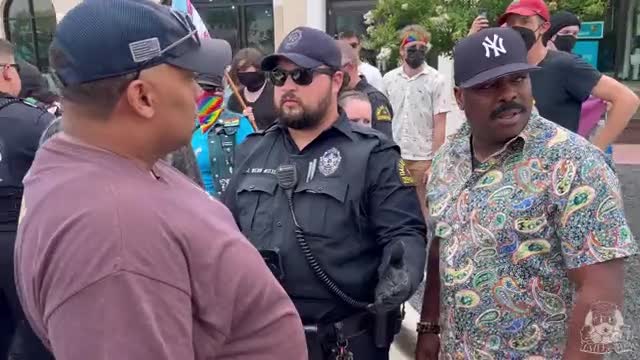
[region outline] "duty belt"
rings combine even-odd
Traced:
[[[348,353],[349,341],[352,339],[367,333],[373,331],[375,318],[372,313],[366,312],[361,312],[335,323],[325,324],[305,324],[304,328],[310,360],[322,359],[326,358],[325,354],[331,353],[335,356]]]

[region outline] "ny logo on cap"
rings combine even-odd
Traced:
[[[493,49],[493,56],[498,58],[501,54],[506,54],[507,52],[505,48],[503,43],[503,39],[494,33],[492,42],[487,35],[484,40],[482,44],[485,49],[485,56],[490,59],[492,51]]]

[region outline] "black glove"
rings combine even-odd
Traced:
[[[379,280],[375,292],[375,303],[374,305],[376,313],[390,312],[399,308],[404,302],[410,298],[413,292],[409,277],[409,272],[404,261],[404,247],[403,243],[398,241],[385,250],[385,254],[379,270]]]

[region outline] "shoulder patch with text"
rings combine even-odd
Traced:
[[[408,186],[414,186],[416,185],[414,180],[406,166],[405,160],[401,159],[398,162],[398,173],[401,181],[403,185]]]

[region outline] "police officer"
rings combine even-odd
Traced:
[[[392,140],[392,125],[393,111],[390,103],[387,97],[368,82],[365,77],[359,76],[358,65],[359,61],[357,51],[350,46],[346,40],[338,40],[338,45],[341,52],[342,60],[342,70],[345,75],[346,89],[359,91],[367,95],[372,107],[372,128],[381,131]]]
[[[203,91],[198,101],[198,122],[197,127],[193,134],[192,145],[204,185],[208,193],[215,197],[220,198],[227,187],[233,171],[236,146],[243,142],[249,134],[254,131],[249,119],[241,114],[227,110],[224,106],[224,94],[223,77],[225,69],[221,64],[211,63],[211,73],[198,75],[197,80]]]
[[[400,306],[411,296],[422,279],[425,262],[425,226],[416,194],[415,185],[401,160],[398,147],[380,132],[360,126],[353,126],[337,106],[337,98],[343,81],[340,52],[333,38],[318,30],[300,27],[289,33],[275,54],[265,58],[261,66],[275,86],[275,102],[279,115],[278,121],[267,130],[250,135],[241,147],[236,170],[224,198],[242,231],[258,250],[290,296],[303,320],[311,359],[388,359],[389,346],[401,322]]]
[[[34,158],[40,136],[53,117],[47,110],[18,97],[21,87],[19,68],[15,61],[13,45],[5,40],[0,39],[0,358],[45,359],[50,357],[39,340],[33,333],[25,319],[17,297],[14,280],[13,252],[23,188],[22,181]]]

